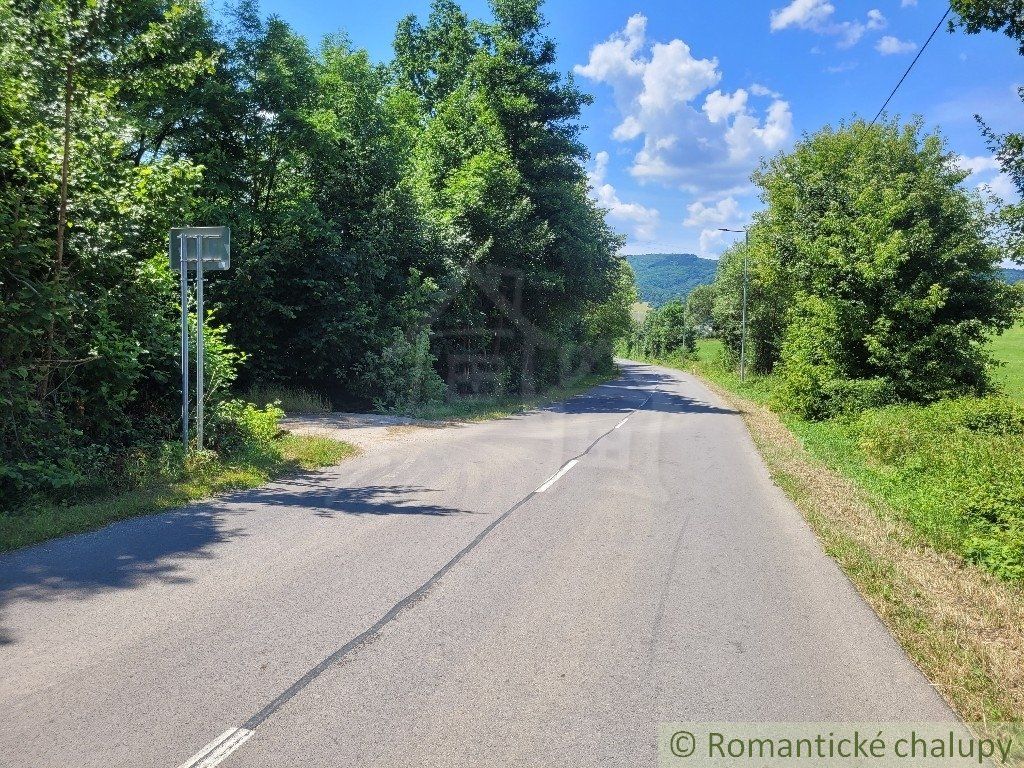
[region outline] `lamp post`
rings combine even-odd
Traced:
[[[748,266],[749,234],[749,228],[735,229],[719,228],[719,231],[735,233],[743,233],[745,237],[745,245],[743,255],[742,303],[741,308],[741,339],[740,362],[740,381],[745,382],[747,323]]]

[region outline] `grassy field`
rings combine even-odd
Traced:
[[[775,479],[802,511],[823,543],[917,663],[964,719],[1024,721],[1024,329],[1016,328],[993,342],[993,356],[1008,363],[995,373],[1003,396],[946,401],[928,406],[895,406],[870,410],[854,418],[811,422],[770,411],[771,377],[751,377],[741,385],[735,372],[723,367],[721,342],[701,341],[695,356],[659,362],[696,372],[742,413]]]
[[[27,505],[14,511],[0,513],[0,553],[66,535],[96,529],[115,521],[170,509],[223,492],[257,487],[272,479],[289,473],[332,465],[356,453],[356,448],[349,444],[320,437],[287,434],[276,439],[271,450],[261,455],[223,460],[211,452],[192,459],[186,471],[158,472],[139,488],[93,499],[84,503],[64,504],[41,502]]]
[[[993,357],[1005,364],[996,369],[994,378],[1008,396],[1024,401],[1024,326],[1018,325],[995,339],[990,348]]]

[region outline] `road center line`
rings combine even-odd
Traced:
[[[246,721],[241,727],[228,730],[185,763],[177,768],[212,768],[218,765],[253,735],[255,730],[328,669],[339,662],[354,650],[370,641],[387,625],[396,619],[408,607],[420,599],[461,560],[487,537],[491,531],[539,493],[544,492],[583,458],[603,439],[613,432],[614,427],[600,436],[580,454],[566,463],[555,475],[536,491],[530,493],[496,518],[418,588],[397,602],[372,625],[337,649],[300,677],[272,701]],[[645,407],[657,392],[656,389],[640,406],[632,410],[630,416]]]
[[[535,493],[543,493],[547,490],[573,467],[578,463],[578,459],[573,459],[565,464],[560,470],[535,491]]]
[[[177,768],[213,768],[224,760],[253,735],[253,731],[245,728],[233,728],[226,731],[186,762],[182,764]]]
[[[624,425],[628,420],[628,416],[624,418],[614,427],[614,429],[618,429]]]

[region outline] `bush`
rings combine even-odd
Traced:
[[[401,412],[410,410],[418,406],[443,401],[446,389],[444,382],[435,371],[434,358],[430,351],[429,333],[424,329],[411,341],[401,329],[394,329],[390,343],[379,352],[370,353],[367,357],[366,390],[377,393],[373,404],[377,409]]]
[[[818,408],[824,418],[850,417],[866,410],[894,404],[897,400],[895,389],[889,381],[883,378],[871,379],[834,379],[824,383],[821,387]]]
[[[269,405],[261,409],[252,404],[239,400],[229,400],[221,403],[212,411],[209,421],[211,444],[217,451],[226,456],[238,455],[253,456],[270,453],[274,450],[273,441],[280,433],[279,421],[285,413],[275,405]]]
[[[925,406],[897,406],[867,411],[852,425],[860,446],[872,467],[892,490],[911,521],[935,540],[1006,579],[1024,579],[1024,406],[1003,398],[964,398]]]

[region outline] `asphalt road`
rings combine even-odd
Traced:
[[[823,550],[798,513],[771,482],[741,420],[691,377],[664,369],[626,363],[622,377],[563,404],[515,418],[440,430],[322,472],[0,557],[0,766],[212,766],[245,766],[638,766],[655,764],[655,730],[661,721],[900,721],[952,719],[952,714]]]

